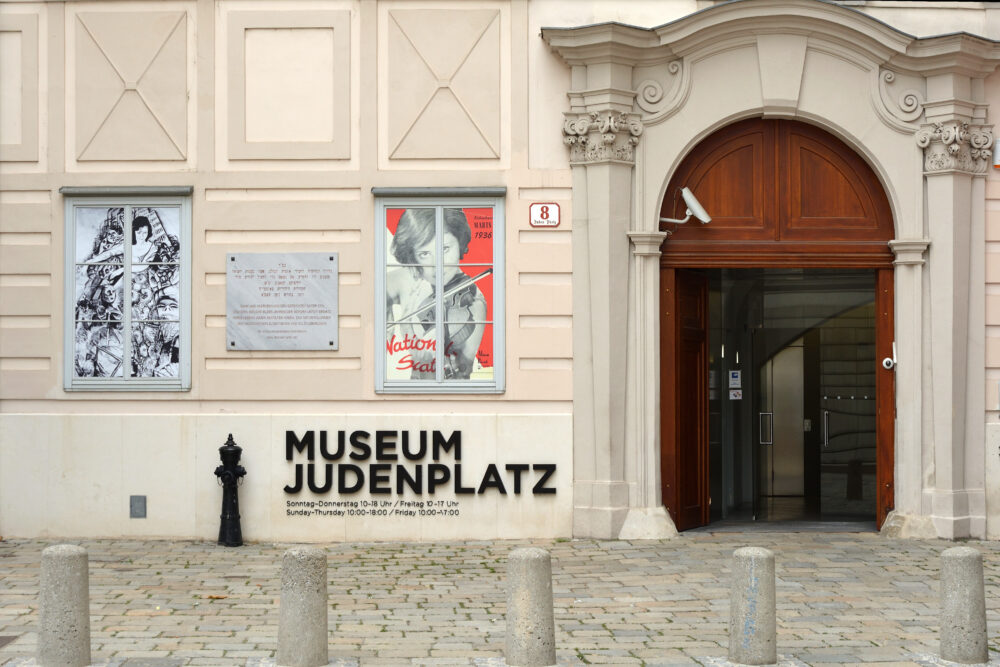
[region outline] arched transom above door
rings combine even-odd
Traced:
[[[662,249],[664,261],[674,266],[739,265],[829,264],[832,255],[848,254],[842,264],[891,264],[892,254],[887,243],[895,235],[889,202],[874,172],[852,149],[831,134],[802,122],[753,118],[730,125],[699,143],[684,159],[671,178],[660,208],[660,217],[684,219],[686,208],[679,189],[689,187],[712,217],[710,224],[700,224],[693,218],[684,225],[661,223],[661,229],[670,234]]]

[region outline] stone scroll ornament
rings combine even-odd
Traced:
[[[565,143],[570,147],[570,163],[620,162],[633,164],[635,159],[635,148],[643,131],[643,127],[637,115],[613,111],[604,111],[579,114],[568,114],[563,129]]]
[[[647,79],[639,83],[636,90],[635,103],[644,114],[643,121],[646,126],[661,122],[678,111],[689,95],[691,86],[690,67],[685,67],[682,60],[676,60],[667,64],[666,68],[661,68],[658,73],[662,79]]]
[[[991,126],[977,125],[971,126],[966,122],[948,121],[923,127],[916,135],[917,145],[924,150],[924,172],[937,172],[954,170],[975,174],[985,174],[991,162],[994,139]]]
[[[904,90],[895,98],[889,91],[889,85],[895,83],[896,75],[892,70],[882,70],[879,75],[881,93],[886,106],[892,108],[888,102],[890,99],[894,104],[893,115],[905,122],[912,122],[919,118],[923,112],[924,97],[920,91],[911,88]]]

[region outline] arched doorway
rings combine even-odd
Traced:
[[[893,256],[887,242],[894,237],[893,219],[886,194],[872,169],[848,145],[821,129],[797,121],[753,118],[725,127],[697,145],[680,164],[667,187],[659,215],[683,219],[685,205],[677,193],[688,186],[714,218],[710,224],[663,225],[669,235],[661,250],[661,474],[663,501],[679,531],[727,518],[865,520],[880,526],[893,505],[894,373],[881,365],[882,358],[893,357]]]

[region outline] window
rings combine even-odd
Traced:
[[[502,392],[504,387],[504,303],[503,250],[504,230],[503,187],[485,190],[465,191],[431,189],[374,189],[378,198],[376,207],[377,327],[376,388],[379,392]]]
[[[66,305],[65,388],[73,390],[181,390],[190,388],[190,197],[190,188],[150,188],[123,190],[112,188],[62,188],[66,198]]]

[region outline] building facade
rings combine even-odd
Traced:
[[[229,433],[243,449],[242,518],[247,539],[313,541],[546,537],[659,538],[714,521],[802,519],[866,521],[895,536],[994,537],[1000,534],[1000,176],[993,171],[994,121],[1000,102],[1000,10],[982,2],[766,0],[593,3],[552,0],[216,0],[2,2],[0,17],[0,535],[213,537],[222,495],[213,472]]]

